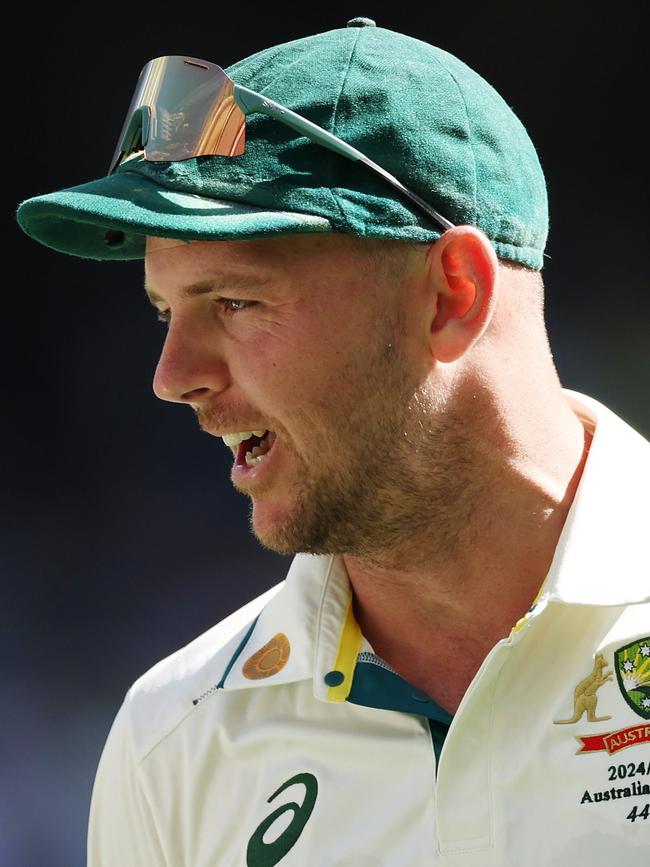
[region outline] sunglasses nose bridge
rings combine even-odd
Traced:
[[[134,110],[124,137],[123,150],[126,151],[136,149],[139,137],[142,149],[144,148],[149,140],[151,117],[151,110],[149,106],[145,104]]]
[[[142,144],[144,148],[147,144],[149,139],[151,127],[151,109],[149,105],[144,105],[139,109],[141,113],[141,121],[142,127],[141,132]]]
[[[128,156],[131,152],[145,149],[150,137],[151,127],[151,107],[145,104],[140,106],[133,111],[120,145],[119,152],[115,154],[115,159],[110,169],[109,174],[116,168],[118,163]]]

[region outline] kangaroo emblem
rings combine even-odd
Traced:
[[[597,698],[596,691],[606,682],[613,679],[613,673],[604,671],[608,663],[601,653],[595,655],[594,667],[591,673],[577,684],[574,691],[574,713],[572,718],[554,721],[554,724],[571,724],[579,721],[586,711],[588,721],[595,722],[611,719],[611,716],[596,716],[596,710]]]

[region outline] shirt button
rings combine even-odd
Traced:
[[[329,686],[338,686],[344,682],[345,677],[342,671],[334,670],[327,673],[324,677],[325,683]]]
[[[419,691],[415,691],[411,694],[411,698],[417,702],[426,703],[430,702],[431,700],[430,696],[429,696],[423,692]]]
[[[357,17],[352,19],[347,22],[346,27],[375,27],[377,26],[375,21],[366,17]]]

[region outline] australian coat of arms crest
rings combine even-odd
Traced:
[[[624,699],[634,712],[646,720],[650,719],[650,636],[626,645],[616,650],[614,657],[614,667],[619,687]]]

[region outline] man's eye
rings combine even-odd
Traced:
[[[238,299],[218,298],[215,303],[219,305],[222,305],[224,313],[231,315],[255,305],[258,302],[247,300]],[[239,305],[232,307],[228,305]]]
[[[214,301],[222,310],[225,316],[230,317],[243,310],[256,305],[259,302],[240,299],[231,299],[221,297]],[[170,316],[169,311],[163,311],[157,310],[157,320],[166,324],[170,323]]]

